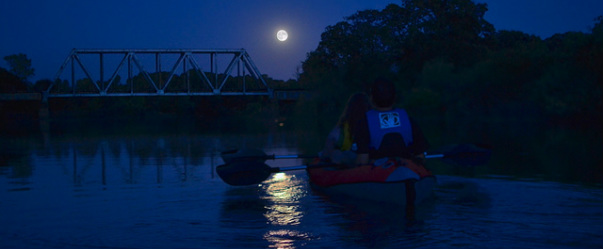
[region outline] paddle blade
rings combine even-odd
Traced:
[[[226,164],[232,163],[236,161],[245,161],[254,160],[263,162],[264,160],[268,159],[269,156],[262,151],[262,150],[250,148],[245,148],[247,149],[236,150],[232,150],[221,152],[221,156],[223,160]]]
[[[469,166],[476,166],[486,164],[489,160],[491,156],[491,149],[487,148],[484,146],[479,146],[472,144],[459,144],[446,149],[440,152],[444,155],[442,161],[453,164]]]
[[[257,184],[262,182],[268,178],[273,171],[271,167],[261,162],[255,161],[234,161],[234,162],[225,164],[220,166],[216,167],[216,171],[221,179],[229,185],[238,186]]]

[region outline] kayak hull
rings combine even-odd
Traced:
[[[331,167],[307,167],[308,174],[313,187],[326,194],[332,196],[344,196],[365,201],[385,203],[399,205],[406,205],[409,184],[414,185],[414,193],[410,193],[414,197],[414,203],[416,204],[429,199],[433,196],[433,190],[437,183],[435,177],[423,167],[412,162],[405,160],[383,166],[367,165],[342,169],[335,166]]]
[[[406,193],[406,182],[386,183],[364,182],[366,183],[360,183],[344,184],[327,187],[322,187],[314,185],[312,186],[327,195],[334,196],[343,196],[360,200],[374,202],[385,203],[403,206],[407,204]],[[415,202],[417,204],[426,201],[433,197],[433,190],[436,185],[436,178],[432,176],[424,178],[418,181],[412,182],[415,186],[416,195]]]

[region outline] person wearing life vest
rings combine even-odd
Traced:
[[[425,151],[430,147],[420,128],[416,124],[408,115],[404,109],[394,107],[396,100],[396,91],[394,83],[384,78],[379,78],[373,82],[371,87],[370,98],[373,108],[366,112],[365,119],[359,123],[354,140],[357,146],[357,158],[356,163],[362,165],[381,158],[404,158],[419,161],[423,161]]]
[[[326,139],[324,148],[321,154],[321,159],[338,164],[350,165],[354,165],[356,161],[356,151],[357,147],[354,143],[354,139],[356,128],[362,119],[363,120],[366,112],[370,109],[370,104],[367,95],[363,93],[354,93],[349,99],[344,110],[335,126],[331,131]]]

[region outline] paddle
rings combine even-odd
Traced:
[[[229,185],[238,186],[248,185],[261,183],[268,178],[271,174],[285,171],[305,169],[309,166],[303,165],[281,168],[268,166],[264,162],[252,160],[250,161],[236,160],[234,161],[223,165],[217,166],[216,171],[221,179]]]
[[[230,185],[238,186],[256,184],[260,183],[267,179],[273,173],[319,167],[327,167],[333,164],[321,164],[308,166],[303,165],[279,168],[280,167],[271,167],[265,164],[261,155],[250,153],[245,157],[232,157],[223,165],[217,166],[216,171],[221,179],[225,182]],[[459,145],[453,145],[441,148],[437,154],[426,155],[426,158],[440,158],[445,162],[456,164],[475,166],[486,163],[489,159],[491,154],[491,150],[486,148],[470,144],[463,144]],[[253,153],[261,153],[265,155],[262,151],[258,150]]]
[[[310,158],[314,158],[318,156],[314,155],[268,155],[261,150],[257,149],[249,148],[245,148],[247,149],[235,150],[237,149],[221,152],[221,156],[224,162],[228,164],[235,161],[246,161],[253,160],[264,161],[272,159],[287,159]]]
[[[435,158],[440,158],[444,162],[457,165],[470,166],[477,166],[485,164],[488,162],[491,156],[491,150],[489,146],[472,144],[457,144],[440,147],[434,154],[426,155],[426,159]]]

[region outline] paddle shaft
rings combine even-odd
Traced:
[[[266,159],[293,159],[310,158],[314,158],[317,156],[315,155],[268,155],[267,154]]]
[[[317,155],[273,155],[275,154],[269,155],[265,154],[263,151],[256,149],[244,149],[242,150],[233,150],[225,151],[221,153],[223,161],[226,163],[230,163],[235,161],[248,160],[264,160],[285,159],[292,159],[311,158],[315,158]]]
[[[297,159],[310,158],[314,158],[318,156],[314,155],[277,155],[271,154],[273,155],[262,155],[242,156],[232,158],[235,159],[256,158],[267,160],[284,159]],[[450,157],[450,155],[442,154],[433,154],[429,155],[424,156],[426,159],[439,158]]]
[[[437,158],[442,158],[446,156],[443,154],[434,154],[432,155],[426,155],[425,157],[426,159]]]
[[[309,168],[308,167],[308,165],[296,165],[298,166],[282,167],[276,167],[272,168],[273,173],[286,171],[301,170]]]
[[[315,165],[311,166],[305,165],[296,165],[298,166],[282,167],[273,167],[272,170],[274,173],[286,171],[301,170],[307,169],[309,167],[323,167],[320,165]],[[442,158],[446,155],[442,154],[435,154],[433,155],[426,155],[425,159],[438,158]],[[300,157],[294,157],[299,155],[285,155],[283,156],[279,156],[277,157],[288,158],[298,158]],[[324,165],[329,167],[329,164]]]
[[[318,156],[316,155],[276,155],[272,154],[274,155],[258,156],[249,156],[245,157],[243,156],[239,157],[235,157],[239,159],[252,158],[256,158],[269,160],[280,159],[298,159],[311,158],[315,158]],[[426,155],[425,157],[426,159],[437,158],[442,158],[446,156],[443,154],[434,154],[432,155]]]
[[[302,165],[279,168],[270,166],[259,160],[250,160],[248,159],[267,158],[296,158],[309,157],[313,158],[316,156],[290,155],[285,155],[281,156],[273,155],[267,155],[262,152],[247,150],[246,153],[237,153],[238,151],[223,153],[223,158],[226,164],[216,167],[219,176],[227,183],[231,185],[246,185],[259,183],[268,178],[270,174],[280,172],[287,171],[308,169],[309,167],[316,168],[332,166],[334,164],[326,163],[308,166],[309,165]],[[445,152],[438,154],[425,155],[425,159],[439,158],[445,162],[460,165],[475,166],[485,164],[489,160],[491,153],[491,149],[480,148],[470,144],[463,144],[451,147]]]
[[[282,167],[277,167],[273,168],[273,172],[291,171],[296,170],[300,170],[307,169],[309,165],[296,165],[298,166]],[[277,159],[282,158],[286,159],[293,158],[307,158],[305,157],[311,158],[310,156],[294,155],[283,155],[279,156],[271,155],[272,159]],[[429,154],[425,156],[426,159],[441,158],[443,158],[447,156],[444,154]]]

